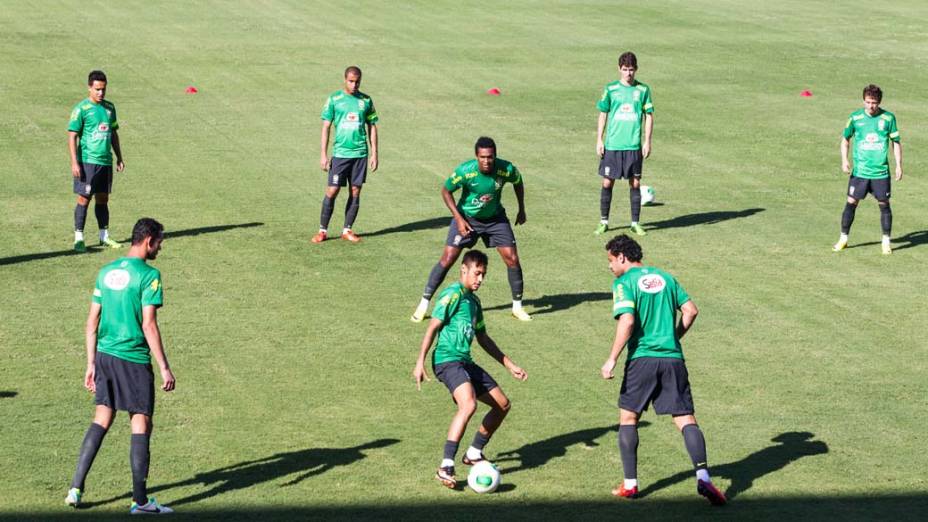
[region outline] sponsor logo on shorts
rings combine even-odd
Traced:
[[[640,290],[646,293],[653,294],[659,293],[666,287],[666,283],[662,276],[658,274],[650,274],[640,277],[637,284]]]
[[[89,184],[89,183],[85,185],[84,190],[84,191],[86,194],[90,194],[92,189],[91,184]]]
[[[124,290],[129,284],[131,277],[127,270],[119,269],[113,269],[104,276],[104,284],[110,289],[118,291]]]
[[[850,186],[848,192],[850,196],[854,196],[854,187],[852,186]]]
[[[453,243],[455,245],[461,244],[460,243],[462,239],[463,239],[461,235],[457,234],[454,236]]]
[[[611,167],[607,166],[606,166],[604,170],[604,172],[607,177],[610,175]]]
[[[339,175],[332,175],[332,183],[338,183],[339,179]]]

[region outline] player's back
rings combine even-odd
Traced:
[[[628,343],[630,359],[641,357],[668,357],[683,358],[682,349],[675,332],[676,312],[682,304],[690,299],[672,275],[656,267],[634,267],[620,278],[625,289],[633,298],[636,323],[632,336]]]

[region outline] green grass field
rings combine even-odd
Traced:
[[[111,206],[113,236],[124,240],[139,216],[154,216],[167,226],[168,238],[155,264],[163,273],[167,301],[159,319],[179,388],[158,396],[149,487],[161,502],[200,519],[603,519],[607,517],[771,519],[923,519],[928,511],[926,442],[928,349],[923,301],[928,245],[925,168],[928,6],[921,2],[622,2],[414,2],[407,4],[303,2],[111,2],[5,2],[0,12],[0,159],[5,179],[0,199],[0,519],[122,516],[129,504],[128,421],[118,416],[87,482],[88,509],[71,514],[63,503],[83,434],[92,416],[92,398],[83,388],[83,327],[95,273],[116,251],[71,255],[73,205],[65,132],[70,107],[85,96],[87,71],[103,67],[119,113],[126,172],[117,175]],[[608,491],[622,476],[615,438],[617,384],[598,377],[614,333],[603,239],[592,235],[599,214],[594,105],[604,84],[614,79],[617,54],[630,48],[639,55],[639,78],[653,87],[656,110],[653,153],[645,165],[645,184],[656,186],[660,206],[643,209],[645,260],[677,275],[702,311],[684,346],[714,478],[734,498],[720,511],[697,496],[681,438],[667,418],[644,415],[638,474],[647,495],[636,503],[614,501]],[[532,324],[510,319],[504,266],[494,252],[482,295],[490,334],[531,376],[521,384],[477,353],[514,401],[511,416],[486,450],[504,468],[504,488],[489,496],[443,489],[432,479],[453,407],[443,386],[433,380],[417,393],[410,375],[424,327],[407,321],[444,241],[448,213],[439,199],[439,185],[483,133],[496,138],[500,156],[518,164],[526,181],[528,223],[517,230]],[[356,227],[364,243],[307,243],[317,225],[324,178],[318,167],[319,110],[349,64],[358,64],[381,117],[381,169],[368,178]],[[895,253],[881,256],[877,204],[869,198],[859,208],[848,251],[833,254],[846,183],[839,169],[839,134],[867,82],[879,83],[903,133],[906,178],[893,186]],[[614,198],[613,224],[627,223],[627,197],[621,187]],[[342,225],[343,193],[330,228]],[[97,234],[92,211],[86,236]]]

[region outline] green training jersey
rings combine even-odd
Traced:
[[[104,100],[97,104],[87,98],[73,106],[67,130],[79,134],[78,146],[79,150],[78,157],[81,162],[100,165],[112,165],[112,153],[111,149],[112,133],[118,129],[118,124],[115,106],[110,101]]]
[[[484,174],[479,171],[477,159],[467,161],[459,165],[445,183],[445,188],[452,193],[461,188],[462,192],[457,205],[458,210],[464,215],[484,220],[494,217],[504,212],[501,202],[501,195],[504,184],[508,182],[514,185],[518,185],[522,183],[521,175],[516,167],[506,160],[495,158],[492,174]]]
[[[859,178],[878,179],[889,177],[888,151],[890,141],[899,142],[900,136],[895,117],[893,113],[880,109],[876,115],[870,117],[864,109],[859,109],[850,115],[843,133],[844,138],[850,140],[853,136],[853,168],[852,175]]]
[[[439,295],[438,302],[432,313],[432,318],[442,320],[442,326],[432,358],[433,366],[443,363],[456,361],[463,362],[472,362],[470,351],[471,344],[476,332],[485,330],[482,308],[478,297],[459,282],[448,287]]]
[[[332,122],[335,128],[334,157],[341,158],[360,158],[368,155],[367,130],[367,124],[375,125],[379,119],[370,96],[359,92],[355,96],[340,90],[331,94],[327,99],[321,114],[321,119]]]
[[[637,150],[641,148],[642,123],[644,114],[653,112],[653,104],[651,98],[651,90],[645,83],[637,82],[632,85],[625,85],[616,80],[605,87],[601,98],[597,105],[598,110],[608,114],[604,144],[605,150]]]
[[[690,299],[680,284],[668,273],[653,267],[633,267],[620,277],[616,278],[613,284],[613,315],[617,320],[620,315],[628,313],[635,315],[635,325],[628,343],[628,360],[645,357],[683,358],[681,345],[675,334],[676,314],[677,310]]]
[[[149,348],[142,329],[142,310],[146,305],[160,307],[163,303],[163,294],[160,272],[140,258],[126,257],[116,260],[103,267],[98,274],[93,295],[93,302],[101,305],[101,316],[98,328],[98,351],[130,362],[144,364],[150,363],[150,355]]]

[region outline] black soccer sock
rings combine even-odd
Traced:
[[[103,439],[107,432],[107,429],[100,425],[92,422],[84,437],[81,447],[76,470],[72,480],[71,487],[83,490],[85,486],[85,480],[100,447]]]
[[[507,274],[513,301],[520,301],[522,300],[524,285],[522,269],[520,265],[513,267],[507,267]]]
[[[686,448],[690,456],[696,470],[703,469],[707,469],[707,455],[705,439],[701,430],[697,424],[689,424],[683,427],[682,432]]]
[[[456,454],[459,446],[459,442],[447,440],[444,446],[444,453],[443,458],[446,459],[454,460]]]
[[[883,235],[890,236],[892,227],[892,211],[889,202],[884,205],[880,205],[880,219],[882,231]]]
[[[83,205],[78,204],[75,206],[74,217],[74,225],[75,231],[83,231],[86,220],[88,205]]]
[[[427,299],[431,299],[431,298],[444,279],[450,267],[443,267],[441,263],[437,263],[432,269],[429,275],[428,280],[423,293],[423,298]]]
[[[841,225],[841,233],[846,235],[849,234],[850,229],[854,220],[856,211],[857,205],[849,203],[847,203],[842,214]]]
[[[353,225],[358,213],[360,204],[360,195],[356,196],[349,196],[348,200],[346,204],[345,222],[344,227],[350,229]]]
[[[608,221],[611,207],[612,195],[613,188],[611,187],[607,188],[603,187],[601,189],[600,202],[601,221]]]
[[[641,202],[641,194],[640,187],[638,188],[631,187],[629,191],[630,197],[631,221],[635,223],[639,221],[640,216]]]
[[[637,451],[639,443],[639,439],[637,425],[620,425],[618,433],[618,444],[623,467],[624,479],[637,479]]]
[[[130,448],[130,461],[132,473],[133,489],[133,499],[139,506],[148,503],[147,490],[146,484],[149,470],[150,456],[149,448],[150,438],[150,434],[132,434]]]
[[[329,198],[328,196],[324,196],[322,204],[321,216],[320,221],[320,228],[327,230],[331,217],[333,213],[334,209],[335,198]]]
[[[485,446],[488,442],[491,436],[488,434],[484,434],[478,429],[474,436],[471,446],[477,449],[482,451]]]
[[[107,203],[96,203],[94,208],[96,217],[98,224],[99,229],[103,230],[108,228],[109,222],[109,211]]]

